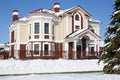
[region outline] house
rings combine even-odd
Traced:
[[[0,44],[0,60],[3,59],[1,60],[6,59],[10,58],[9,57],[9,50],[10,52],[9,48],[9,44],[7,43],[3,44]]]
[[[91,14],[90,14],[80,6],[77,6],[67,9],[64,10],[60,8],[60,4],[59,3],[55,3],[52,9],[45,9],[43,8],[30,12],[25,16],[21,18],[20,19],[18,14],[19,14],[18,10],[13,10],[13,21],[11,25],[9,26],[10,34],[10,57],[12,57],[16,59],[57,59],[61,58],[66,59],[78,59],[95,58],[99,57],[99,50],[100,32],[99,30],[101,22],[92,18]]]

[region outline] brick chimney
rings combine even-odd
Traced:
[[[59,12],[60,10],[60,4],[58,3],[54,3],[54,12]]]
[[[18,10],[13,10],[13,14],[12,12],[13,17],[13,21],[15,21],[19,19],[18,16]]]

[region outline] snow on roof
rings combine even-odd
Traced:
[[[90,22],[94,22],[103,23],[101,21],[93,19],[94,18],[90,18],[89,20]]]
[[[54,12],[54,10],[52,9],[47,9],[49,10],[42,8],[41,8],[37,10],[35,10],[29,13],[40,13],[47,12],[45,13],[56,14],[54,15],[59,16],[70,10],[74,9],[79,7],[88,14],[91,15],[89,13],[82,8],[80,7],[82,6],[74,6],[74,7],[67,9],[62,10],[61,8],[59,12]]]
[[[105,45],[104,41],[100,41],[99,44],[100,47],[104,47]]]
[[[21,18],[20,17],[19,21],[26,21],[28,19],[25,17]]]
[[[65,37],[67,38],[71,38],[82,35],[87,32],[89,32],[93,34],[96,38],[100,39],[100,36],[93,32],[89,29],[79,29],[81,30],[77,30],[70,34]]]
[[[79,29],[81,30],[77,30],[73,33],[69,35],[69,37],[73,37],[78,34],[84,31],[85,30],[87,29]]]
[[[30,11],[31,15],[33,13],[46,13],[55,14],[57,16],[61,15],[67,10],[61,10],[58,12],[54,12],[54,10],[52,9],[47,10],[47,9],[42,8],[31,12]]]

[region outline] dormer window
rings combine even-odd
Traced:
[[[75,16],[75,20],[79,21],[79,15],[77,13]]]

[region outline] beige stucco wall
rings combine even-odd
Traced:
[[[20,25],[20,42],[27,42],[29,37],[28,32],[28,25]]]

